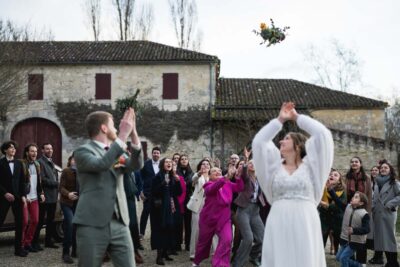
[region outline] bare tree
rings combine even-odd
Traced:
[[[20,106],[27,103],[27,89],[22,87],[26,83],[28,78],[27,74],[33,68],[28,64],[31,56],[30,51],[26,50],[28,44],[23,41],[46,40],[52,40],[54,37],[51,31],[44,28],[42,30],[38,31],[32,28],[28,24],[24,26],[20,26],[10,20],[4,20],[0,19],[0,120],[1,124],[0,131],[0,140],[4,139],[4,131],[7,124],[9,112],[15,110]]]
[[[189,48],[191,44],[193,37],[196,32],[197,22],[198,19],[197,14],[197,6],[195,0],[169,0],[170,13],[179,47],[184,48]]]
[[[305,59],[311,66],[316,77],[314,82],[323,86],[334,89],[338,89],[344,92],[348,92],[356,89],[355,87],[362,84],[360,70],[361,66],[361,62],[354,50],[345,47],[335,39],[330,42],[328,49],[323,51],[312,45],[309,46],[304,53]]]
[[[154,24],[154,8],[152,4],[151,3],[147,3],[142,5],[137,20],[135,27],[135,34],[134,32],[135,39],[144,40],[148,40]]]
[[[197,37],[193,40],[192,45],[192,49],[195,51],[201,51],[201,47],[203,39],[203,32],[200,30],[198,30],[196,36]]]
[[[135,0],[113,0],[113,4],[116,9],[117,13],[117,18],[119,30],[119,39],[122,40],[128,40],[132,38],[133,12],[134,8]]]
[[[400,137],[400,99],[399,94],[400,90],[397,88],[392,88],[392,96],[390,100],[391,105],[390,107],[386,109],[386,139],[391,142],[394,142],[399,143]]]
[[[89,27],[91,30],[93,34],[94,40],[97,41],[100,39],[101,27],[100,23],[101,17],[101,0],[86,0],[85,5],[86,12],[88,21],[89,21]]]

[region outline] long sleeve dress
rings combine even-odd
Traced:
[[[269,267],[282,267],[286,266],[297,267],[325,267],[326,263],[320,224],[317,208],[323,193],[323,189],[331,168],[333,159],[333,140],[330,131],[319,122],[304,115],[298,115],[297,123],[299,127],[309,133],[311,137],[306,141],[306,150],[307,154],[297,169],[291,175],[287,172],[282,164],[280,152],[272,140],[282,128],[282,124],[276,119],[272,120],[257,133],[252,144],[254,164],[259,183],[269,202],[272,206],[266,224],[262,255],[262,266]]]

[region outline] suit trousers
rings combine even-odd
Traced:
[[[150,213],[150,206],[151,202],[150,198],[148,198],[144,201],[143,202],[143,208],[140,219],[140,234],[144,236],[148,220]]]
[[[239,228],[242,239],[238,249],[235,256],[233,263],[233,267],[241,267],[245,266],[250,256],[251,259],[256,260],[261,255],[263,236],[264,238],[264,226],[262,222],[261,218],[259,214],[259,205],[255,203],[251,203],[245,208],[238,207],[236,215]]]
[[[55,236],[55,223],[54,223],[56,208],[56,204],[58,203],[39,203],[39,222],[36,229],[34,237],[32,241],[33,244],[39,244],[39,242],[40,232],[43,226],[45,217],[46,217],[46,227],[45,244],[47,243],[48,244],[53,242],[52,240]]]
[[[103,257],[106,251],[108,251],[114,266],[123,267],[134,267],[135,265],[132,240],[130,234],[129,228],[118,220],[114,218],[105,227],[96,227],[84,225],[77,225],[77,250],[79,259],[78,264],[79,267],[100,267],[102,264]]]
[[[11,206],[14,217],[15,225],[15,236],[14,241],[15,251],[16,253],[20,251],[21,250],[22,242],[22,223],[23,219],[22,212],[22,201],[18,198],[17,200],[16,198],[14,202],[9,202],[2,196],[0,196],[0,226],[2,226],[7,215],[8,211],[10,207]]]

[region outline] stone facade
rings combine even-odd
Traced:
[[[139,102],[149,104],[163,110],[173,111],[178,110],[186,110],[194,106],[209,108],[213,102],[214,92],[216,84],[216,63],[200,64],[191,64],[186,64],[108,65],[67,65],[43,66],[31,69],[29,74],[43,74],[44,79],[43,100],[31,100],[16,110],[9,111],[8,120],[4,130],[4,139],[8,139],[11,135],[12,130],[17,123],[29,118],[42,118],[52,121],[60,128],[62,135],[62,145],[63,149],[62,156],[64,167],[68,157],[74,149],[85,141],[86,132],[83,132],[81,137],[72,138],[67,135],[60,120],[55,111],[55,102],[72,103],[82,101],[90,103],[111,105],[113,109],[117,99],[133,95],[136,89],[140,89]],[[177,140],[176,135],[171,139],[169,148],[164,154],[171,154],[176,151],[184,151],[193,155],[196,160],[209,155],[210,147],[207,136],[203,135],[195,140],[182,142]],[[162,100],[163,73],[178,73],[179,83],[178,100]],[[111,100],[95,100],[95,76],[99,73],[111,73]],[[19,90],[26,91],[28,87],[27,81]],[[148,147],[150,151],[153,145],[150,141]],[[146,136],[142,136],[142,140],[147,140]],[[163,134],[161,129],[160,134]]]
[[[376,138],[385,139],[385,109],[340,109],[326,109],[324,110],[315,110],[310,112],[311,115],[326,125],[327,127],[357,134],[364,136],[368,136]]]

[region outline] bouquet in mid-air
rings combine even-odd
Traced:
[[[261,36],[263,40],[260,44],[260,45],[264,44],[268,42],[267,47],[274,45],[283,41],[286,37],[286,31],[291,28],[287,26],[286,26],[282,29],[274,25],[274,21],[270,18],[271,23],[270,27],[265,23],[264,22],[260,24],[260,31],[254,30],[253,31],[256,35],[260,35]]]

